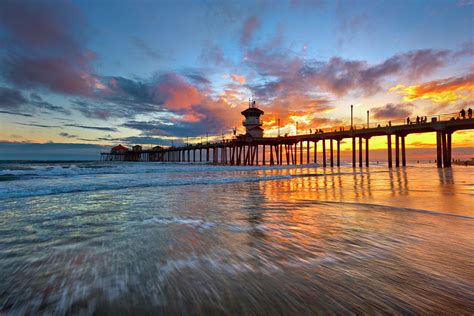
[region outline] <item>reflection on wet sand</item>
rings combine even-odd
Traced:
[[[293,171],[294,178],[288,181],[277,181],[277,184],[262,182],[261,186],[267,196],[275,199],[286,200],[304,200],[327,201],[356,202],[395,206],[441,212],[450,212],[461,215],[474,216],[474,211],[470,206],[470,200],[474,193],[474,188],[464,181],[456,184],[454,174],[462,172],[463,170],[423,168],[414,169],[410,168],[400,168],[389,170],[385,169],[363,168],[354,169],[341,167],[337,168],[317,169]]]

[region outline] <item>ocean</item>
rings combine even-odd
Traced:
[[[438,169],[433,165],[421,164],[389,170],[385,165],[374,165],[368,168],[322,168],[316,165],[294,166],[260,166],[246,167],[175,163],[80,162],[26,162],[2,161],[0,168],[0,314],[26,315],[31,314],[181,314],[282,315],[371,313],[474,314],[474,171],[473,167],[455,166],[450,169]]]

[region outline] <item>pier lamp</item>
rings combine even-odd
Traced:
[[[280,137],[280,119],[279,118],[277,119],[278,125],[278,137]]]
[[[367,128],[369,128],[369,110],[367,110]]]
[[[351,105],[351,131],[353,128],[353,105]]]
[[[298,122],[296,122],[296,135],[298,135]]]

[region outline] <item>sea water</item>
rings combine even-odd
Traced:
[[[191,164],[84,162],[0,162],[0,313],[13,314],[210,314],[243,314],[414,313],[474,314],[474,168],[456,166],[450,169],[437,169],[432,164],[389,169],[384,166],[323,168],[316,165],[298,166],[262,166],[246,167]]]

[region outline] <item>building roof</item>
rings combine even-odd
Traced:
[[[120,144],[112,148],[113,151],[127,151],[128,149],[128,148]]]
[[[258,115],[263,115],[264,113],[265,112],[261,110],[258,108],[254,107],[250,107],[240,113],[245,116]]]

